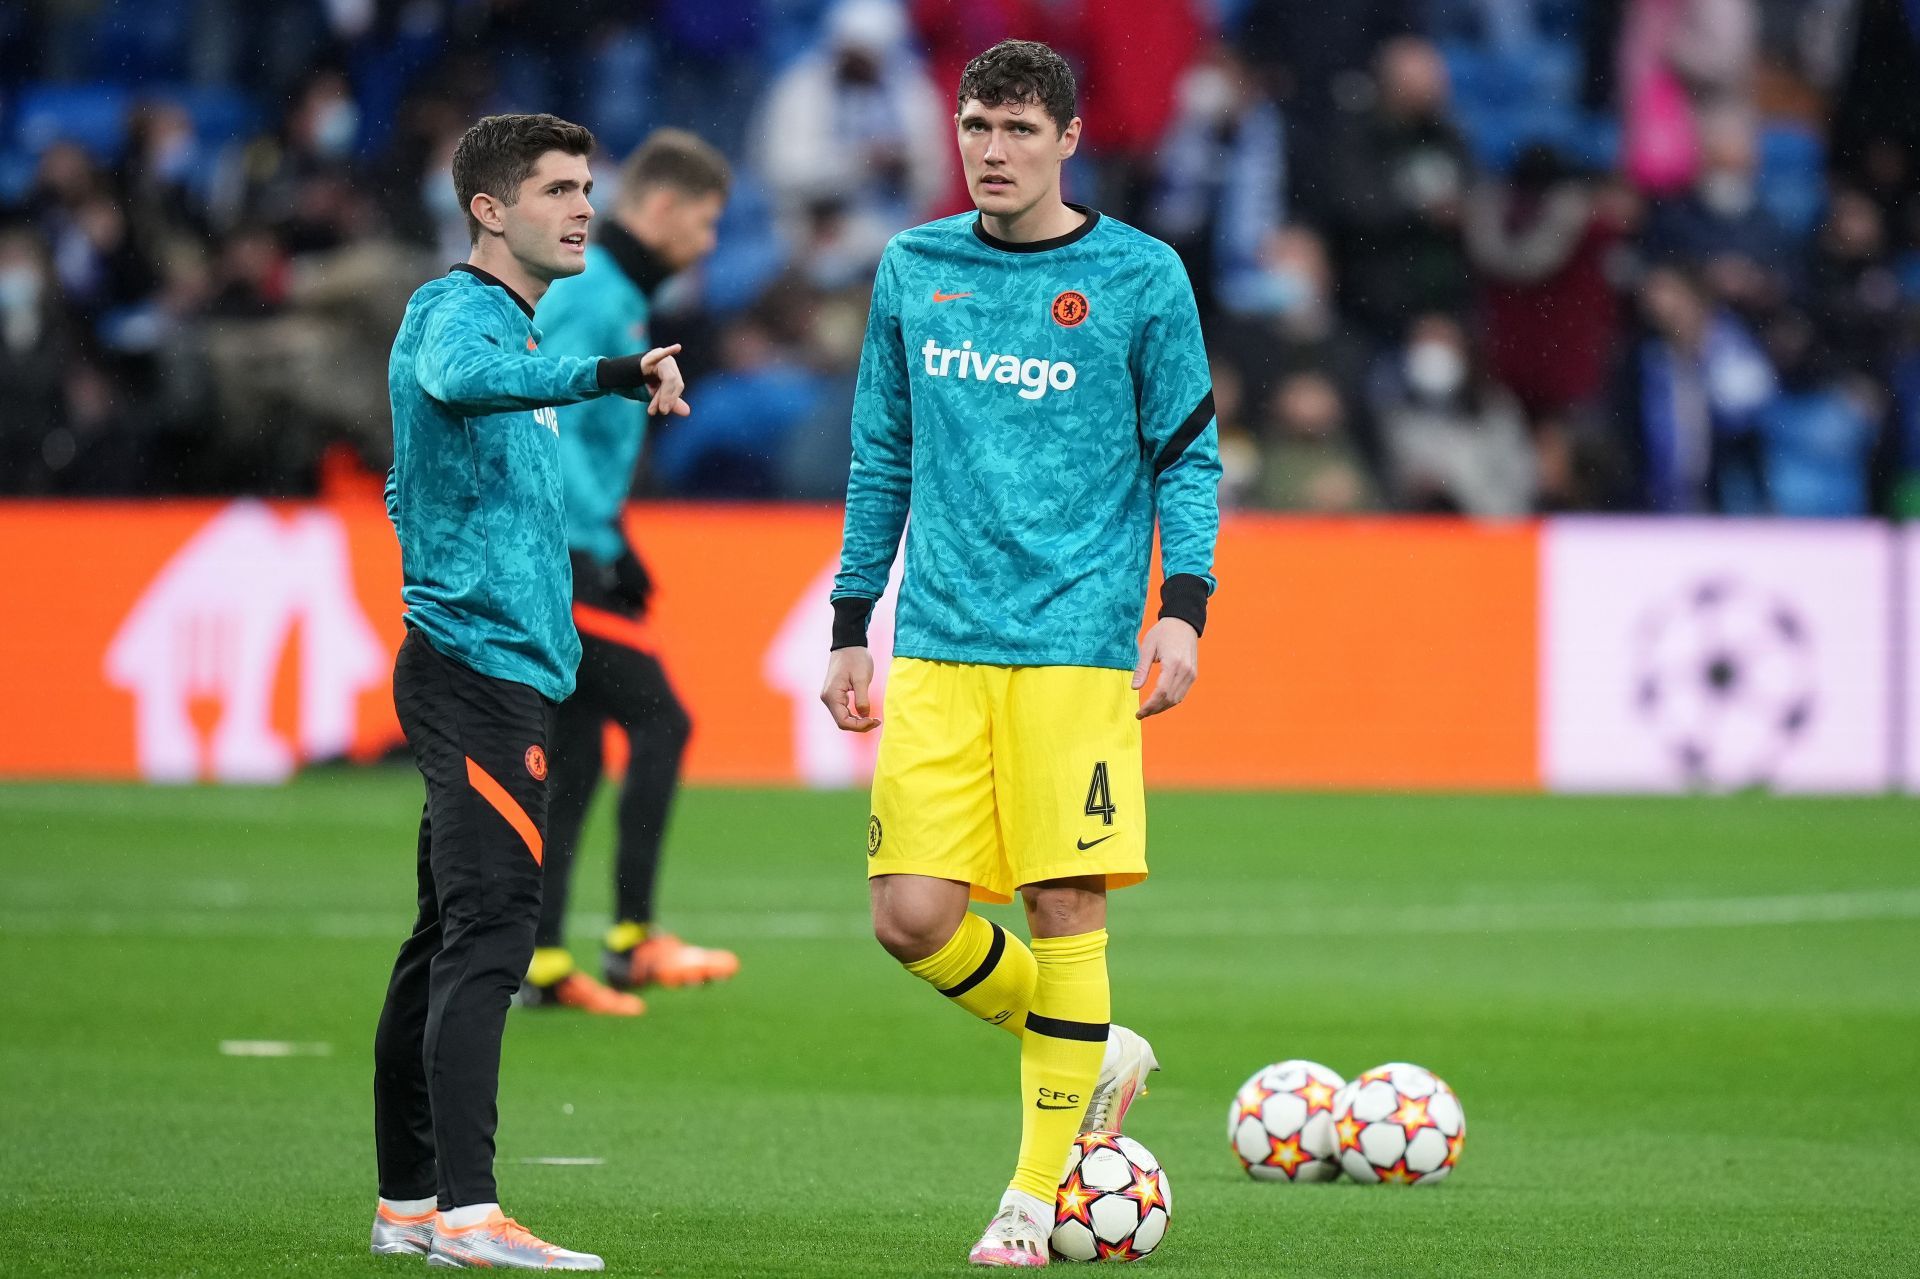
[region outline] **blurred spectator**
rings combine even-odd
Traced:
[[[1353,446],[1377,477],[1384,461],[1364,403],[1370,360],[1368,345],[1344,324],[1334,306],[1332,267],[1323,240],[1309,228],[1296,224],[1271,235],[1262,250],[1258,276],[1243,276],[1210,332],[1214,348],[1243,380],[1248,404],[1267,405],[1282,382],[1306,372],[1325,378],[1339,400],[1339,415]]]
[[[1433,311],[1457,311],[1466,300],[1467,269],[1459,232],[1462,206],[1472,164],[1463,137],[1448,118],[1449,87],[1446,66],[1433,46],[1422,40],[1401,37],[1383,48],[1377,62],[1378,102],[1373,111],[1354,120],[1334,145],[1335,237],[1342,274],[1341,296],[1344,309],[1380,342],[1392,340],[1415,315]]]
[[[1327,375],[1306,370],[1290,376],[1274,389],[1268,401],[1261,433],[1263,460],[1258,493],[1261,503],[1272,508],[1332,515],[1379,509],[1380,496],[1367,465],[1348,428],[1348,403]]]
[[[202,187],[196,185],[210,166],[210,158],[201,152],[191,115],[178,104],[159,99],[137,105],[130,118],[126,151],[116,176],[120,198],[135,222],[169,234],[204,235],[208,230]]]
[[[1653,202],[1645,230],[1645,250],[1654,260],[1707,267],[1722,298],[1737,301],[1757,290],[1776,293],[1797,274],[1794,241],[1759,201],[1756,139],[1750,124],[1724,122],[1703,133],[1701,164],[1693,189],[1683,196]],[[1769,284],[1743,282],[1756,276],[1771,277]]]
[[[1523,413],[1515,396],[1490,380],[1460,323],[1449,314],[1430,313],[1414,319],[1403,347],[1383,358],[1377,377],[1375,410],[1385,448],[1394,503],[1403,510],[1496,517],[1516,517],[1532,510],[1536,485],[1535,464]]]
[[[314,72],[300,92],[278,138],[259,139],[242,157],[241,191],[233,219],[263,222],[274,227],[292,254],[336,248],[375,229],[377,211],[352,162],[362,117],[345,76],[331,69]]]
[[[1779,394],[1759,412],[1758,423],[1763,445],[1763,465],[1770,511],[1779,515],[1824,518],[1854,518],[1869,513],[1869,469],[1876,442],[1878,407],[1862,378],[1842,376],[1807,316],[1790,312],[1776,319],[1766,333],[1766,346],[1779,378]]]
[[[1634,458],[1639,506],[1658,513],[1760,513],[1766,505],[1757,429],[1759,413],[1776,396],[1776,372],[1747,328],[1727,310],[1717,308],[1698,280],[1682,271],[1662,266],[1646,273],[1637,296],[1646,335],[1631,347],[1614,395],[1614,418],[1626,428],[1623,442]]]
[[[723,370],[703,382],[697,414],[662,427],[650,461],[654,472],[675,493],[691,496],[734,498],[769,498],[779,494],[778,479],[791,434],[816,411],[829,389],[824,379],[806,364],[796,343],[782,340],[776,316],[760,316],[737,323],[724,337]]]
[[[1508,180],[1479,185],[1468,199],[1465,223],[1466,248],[1480,279],[1487,355],[1491,377],[1515,393],[1532,417],[1552,413],[1597,399],[1604,387],[1617,329],[1615,290],[1608,276],[1610,260],[1630,217],[1625,193],[1600,191],[1577,175],[1552,148],[1534,145],[1521,154]]]
[[[1844,187],[1833,191],[1826,217],[1818,235],[1808,273],[1806,294],[1809,314],[1818,327],[1821,344],[1836,355],[1848,370],[1883,378],[1887,376],[1898,325],[1901,298],[1900,283],[1890,260],[1884,216],[1879,207],[1860,191]]]
[[[1101,207],[1124,221],[1139,222],[1152,184],[1154,154],[1167,132],[1174,113],[1176,85],[1199,52],[1204,28],[1198,0],[1158,0],[1148,5],[1132,0],[1075,0],[1071,27],[1060,34],[1064,50],[1079,66],[1080,113],[1086,122],[1081,151],[1099,165],[1102,186],[1098,198]]]
[[[1261,90],[1249,68],[1229,47],[1221,46],[1187,72],[1179,84],[1177,113],[1159,150],[1156,187],[1146,223],[1147,229],[1175,247],[1185,261],[1203,312],[1211,310],[1216,296],[1232,296],[1263,288],[1260,254],[1282,222],[1285,181],[1283,128],[1278,108]]]
[[[52,473],[42,445],[53,432],[65,430],[67,417],[65,379],[74,366],[75,350],[71,321],[61,299],[44,242],[29,227],[13,226],[0,231],[0,407],[0,492],[41,493],[52,487]]]
[[[870,267],[892,234],[923,219],[945,187],[954,149],[950,108],[906,46],[905,15],[894,0],[841,0],[829,14],[824,43],[797,59],[773,84],[761,106],[754,145],[756,167],[771,188],[788,243],[817,252],[826,244]]]
[[[1298,0],[1251,0],[1246,6],[1237,41],[1289,121],[1288,169],[1296,202],[1316,221],[1334,208],[1330,141],[1347,115],[1364,109],[1374,94],[1367,71],[1384,42],[1414,32],[1414,0],[1348,0],[1332,5],[1303,4]]]
[[[1753,128],[1752,86],[1757,47],[1757,20],[1752,0],[1627,0],[1618,44],[1620,105],[1624,118],[1624,168],[1631,181],[1649,195],[1667,195],[1687,189],[1696,180],[1703,134]]]
[[[1915,86],[1920,84],[1920,15],[1909,0],[1859,0],[1852,44],[1834,113],[1831,141],[1833,158],[1839,171],[1873,197],[1894,222],[1920,189],[1920,111],[1915,110]]]

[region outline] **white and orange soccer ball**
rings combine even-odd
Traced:
[[[1228,1115],[1228,1139],[1247,1174],[1259,1180],[1299,1183],[1332,1181],[1341,1171],[1334,1152],[1333,1099],[1346,1082],[1333,1070],[1312,1061],[1290,1059],[1267,1066],[1248,1079],[1235,1096]]]
[[[1150,1255],[1160,1244],[1166,1234],[1171,1208],[1170,1184],[1157,1159],[1138,1141],[1116,1133],[1097,1131],[1078,1135],[1057,1197],[1055,1224],[1049,1244],[1057,1257],[1079,1261],[1135,1261]]]
[[[1356,1182],[1409,1185],[1430,1184],[1444,1179],[1455,1169],[1464,1143],[1465,1127],[1464,1110],[1450,1086],[1430,1071],[1409,1063],[1391,1063],[1367,1070],[1339,1091],[1334,1103],[1332,1122],[1337,1158],[1342,1170]]]

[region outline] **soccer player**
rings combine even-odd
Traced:
[[[1208,368],[1192,288],[1174,251],[1143,233],[1061,198],[1060,171],[1081,136],[1071,69],[1046,45],[1005,40],[968,64],[958,87],[957,140],[976,211],[896,235],[879,264],[859,375],[841,569],[833,588],[834,638],[822,698],[843,731],[873,730],[866,625],[912,511],[866,846],[874,930],[884,949],[955,1004],[1019,1038],[1022,1133],[1015,1175],[969,1260],[989,1267],[1046,1265],[1056,1190],[1077,1130],[1117,1129],[1157,1059],[1143,1037],[1110,1022],[1105,896],[1147,877],[1140,721],[1175,706],[1192,686],[1210,591],[1220,469]],[[969,899],[1008,901],[1016,888],[1024,900],[1031,946],[968,910]],[[1157,516],[1164,569],[1157,620],[1137,645]],[[1156,662],[1161,676],[1143,704],[1138,694]]]
[[[571,618],[555,408],[611,394],[646,400],[650,412],[687,412],[673,347],[601,359],[552,359],[541,354],[533,307],[552,280],[582,270],[589,219],[591,133],[546,114],[482,118],[459,141],[452,176],[474,240],[470,260],[412,295],[388,368],[396,449],[386,500],[400,542],[407,630],[393,674],[396,711],[427,789],[417,844],[418,917],[394,965],[376,1036],[374,1094],[379,1196],[371,1239],[375,1254],[424,1254],[437,1265],[600,1270],[601,1258],[548,1245],[500,1213],[492,1169],[501,1037],[508,1006],[531,957],[539,908],[550,742],[555,708],[571,692],[581,648]]]
[[[727,979],[739,969],[734,953],[689,945],[654,925],[654,902],[662,840],[692,724],[642,626],[652,581],[626,536],[620,518],[644,439],[644,415],[629,403],[609,397],[561,413],[560,455],[573,574],[573,614],[583,648],[576,691],[562,706],[556,723],[543,901],[534,957],[519,999],[528,1006],[565,1006],[605,1015],[638,1016],[645,1004],[627,991],[655,983],[670,987]],[[610,220],[597,229],[582,274],[556,283],[538,307],[544,348],[551,355],[591,356],[646,344],[651,297],[666,280],[711,254],[731,178],[726,159],[696,135],[665,128],[652,135],[625,163]],[[602,730],[610,719],[626,733],[630,754],[617,811],[616,918],[604,941],[603,972],[612,990],[578,969],[565,945],[564,927],[573,857],[588,805],[602,775]]]

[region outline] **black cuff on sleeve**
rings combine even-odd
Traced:
[[[601,358],[596,369],[596,381],[599,388],[605,390],[616,390],[637,388],[646,385],[646,377],[641,367],[642,356],[638,354]]]
[[[832,600],[834,615],[831,650],[867,646],[867,628],[874,601],[858,597],[837,597]]]
[[[1183,620],[1193,627],[1197,635],[1204,633],[1209,589],[1204,579],[1197,575],[1182,573],[1164,578],[1161,589],[1162,604],[1157,616],[1162,619],[1171,617]]]

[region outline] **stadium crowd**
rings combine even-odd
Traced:
[[[874,263],[893,231],[969,207],[953,153],[951,89],[969,55],[1010,34],[1052,42],[1079,70],[1086,135],[1068,194],[1167,239],[1186,261],[1206,318],[1230,505],[1316,512],[1457,512],[1489,517],[1578,510],[1849,516],[1920,509],[1920,0],[585,0],[564,10],[517,0],[32,0],[0,10],[0,492],[34,495],[377,493],[390,451],[385,356],[408,293],[468,251],[448,172],[452,145],[475,116],[497,110],[554,110],[601,136],[601,207],[619,158],[659,124],[694,128],[732,157],[737,178],[715,257],[664,295],[654,333],[685,343],[695,416],[660,429],[642,466],[641,494],[833,500],[844,486],[854,374]]]

